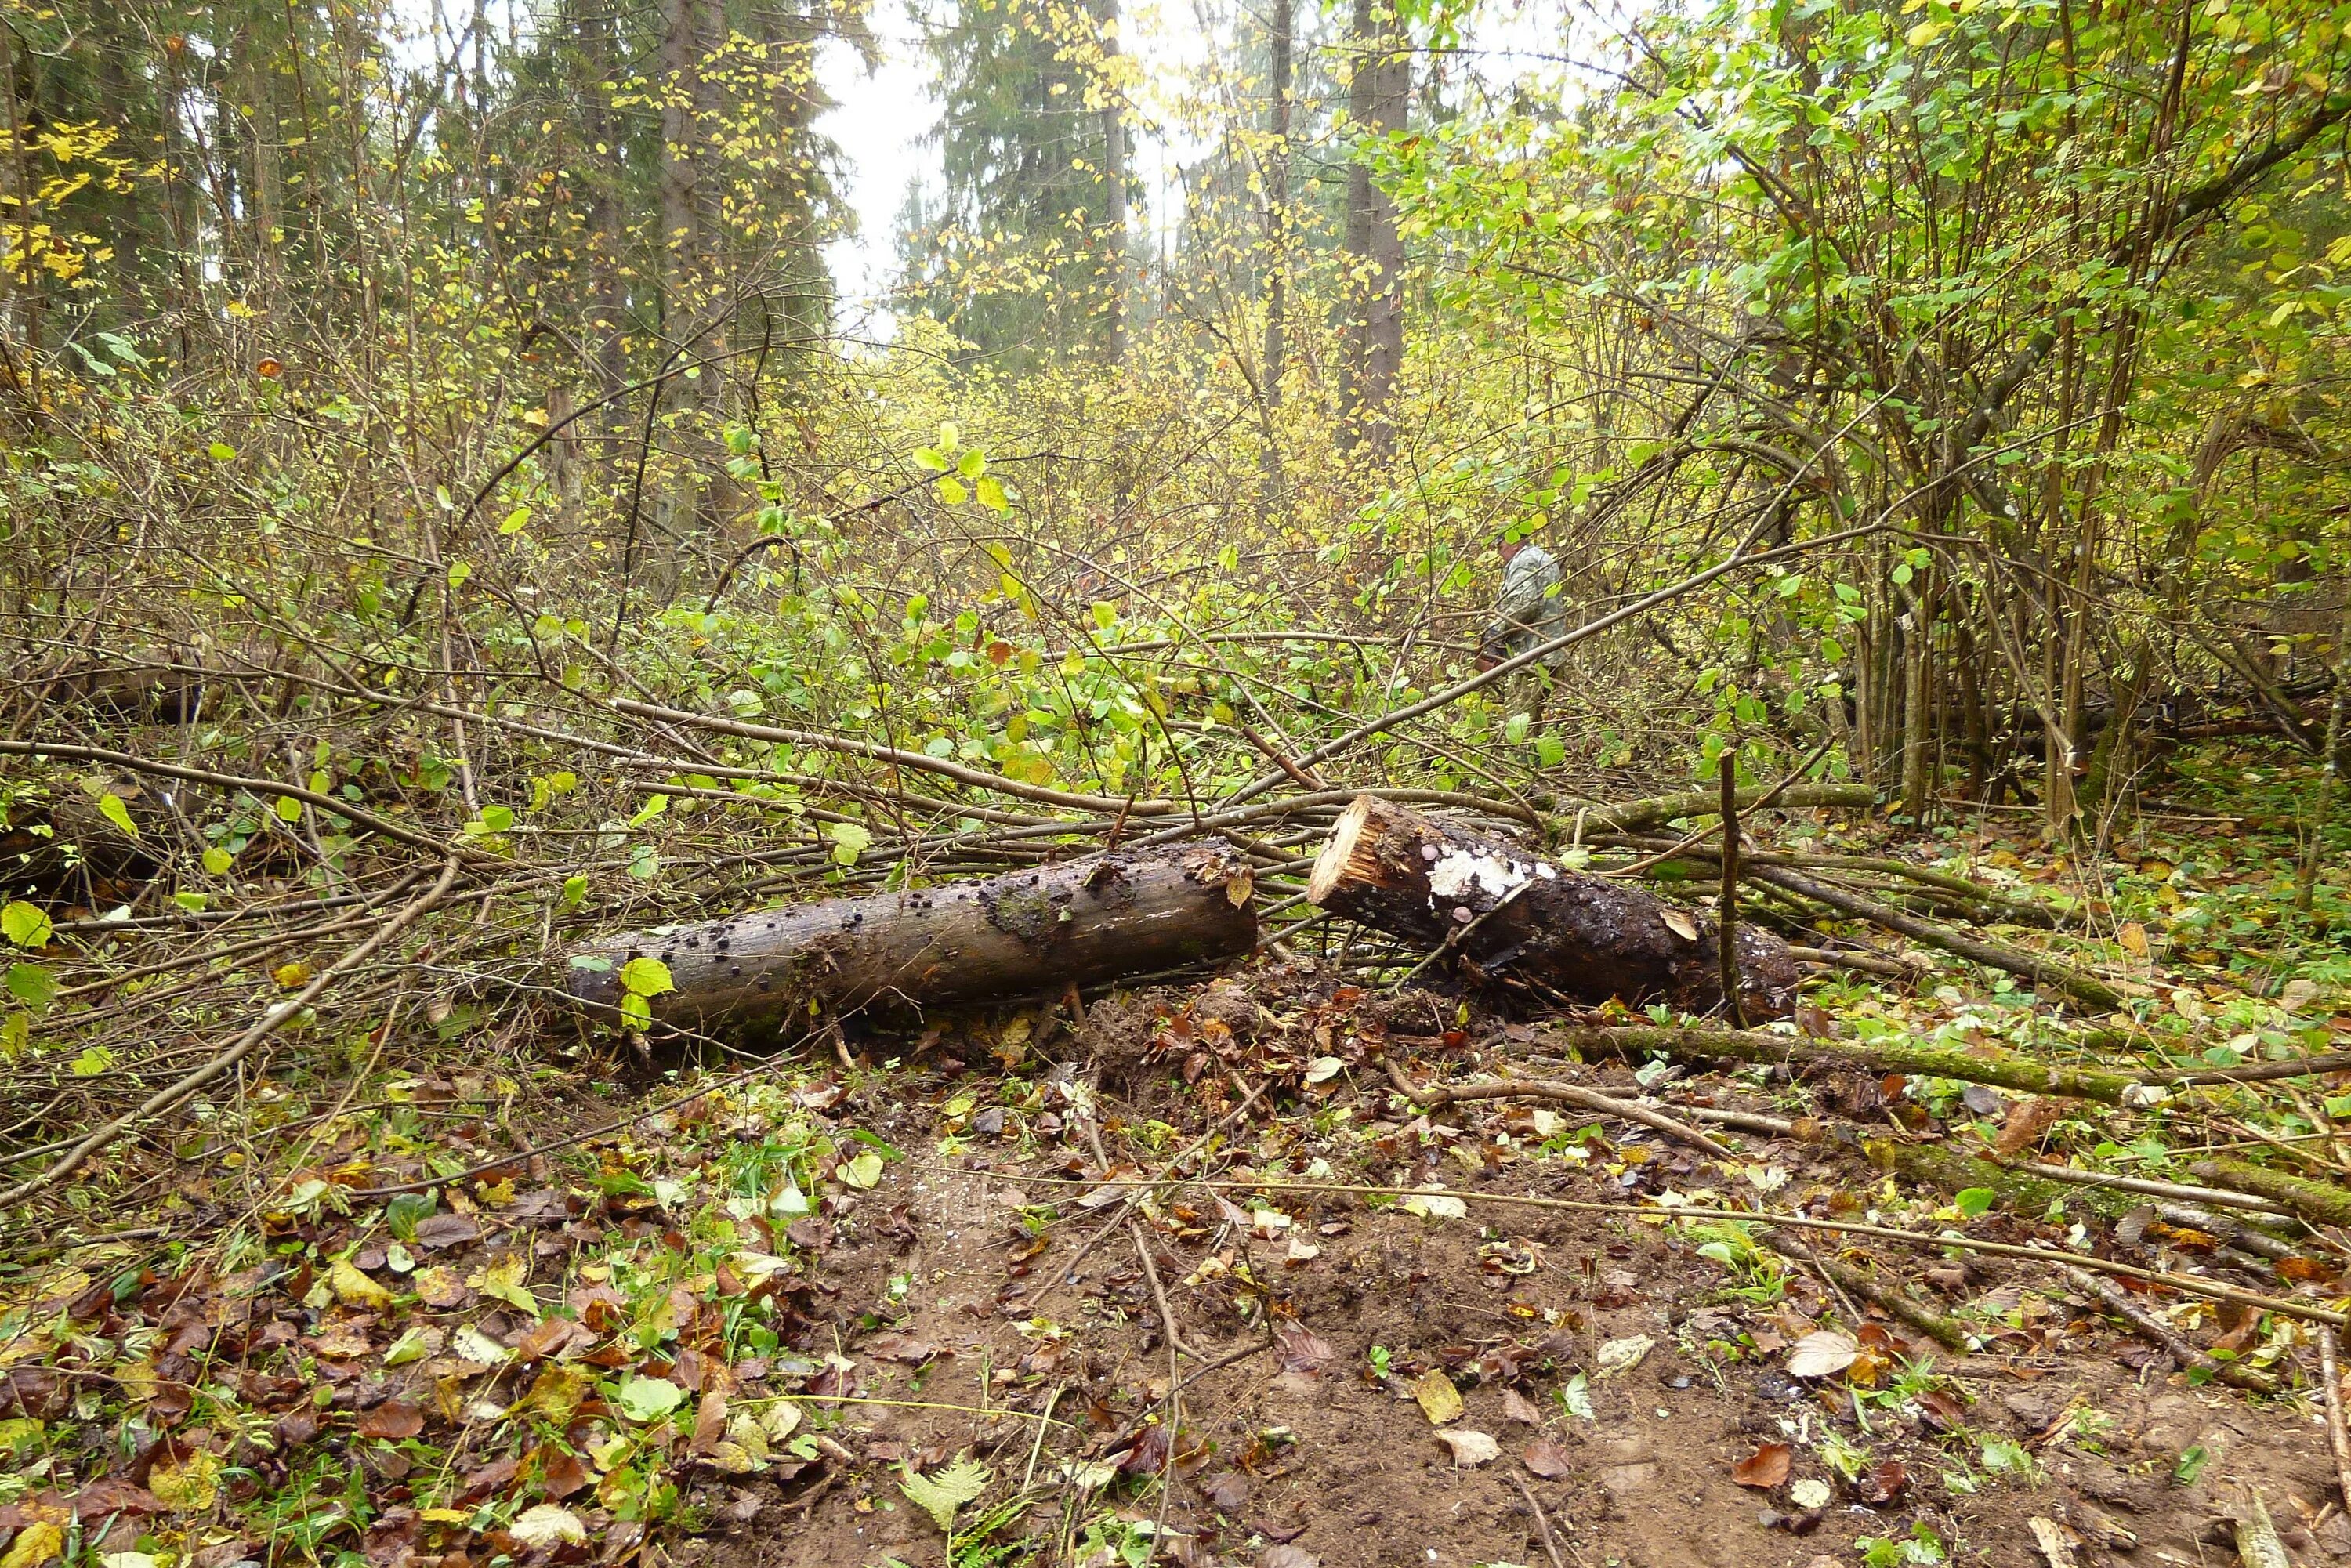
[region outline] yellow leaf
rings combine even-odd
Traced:
[[[338,1260],[330,1267],[329,1282],[336,1298],[348,1306],[377,1311],[388,1310],[393,1305],[394,1298],[390,1291],[367,1276],[348,1260]]]
[[[1458,1390],[1442,1370],[1432,1367],[1411,1385],[1411,1392],[1432,1425],[1440,1425],[1458,1418],[1463,1413],[1463,1402]]]
[[[34,1568],[63,1555],[64,1533],[57,1523],[43,1521],[28,1526],[19,1532],[5,1556],[0,1556],[0,1568]]]
[[[299,988],[308,982],[312,977],[311,971],[302,963],[298,961],[286,964],[274,970],[272,977],[282,988],[292,990]]]
[[[567,1427],[590,1389],[587,1377],[561,1363],[549,1363],[544,1366],[527,1396],[513,1407],[515,1413],[536,1411],[544,1415],[551,1426],[560,1427]]]
[[[100,797],[99,805],[101,815],[135,841],[141,837],[140,830],[131,816],[127,806],[119,795],[110,791]]]
[[[1253,869],[1244,866],[1231,875],[1225,883],[1226,897],[1232,905],[1238,907],[1247,904],[1253,894]]]
[[[1661,919],[1667,928],[1685,940],[1693,941],[1698,939],[1698,928],[1687,915],[1678,910],[1668,909],[1661,913]]]
[[[528,1271],[527,1261],[519,1255],[509,1254],[489,1264],[466,1281],[481,1293],[504,1301],[537,1318],[543,1312],[540,1304],[525,1286]]]
[[[221,1460],[208,1450],[196,1449],[177,1466],[159,1464],[151,1472],[149,1489],[175,1512],[200,1513],[212,1508],[218,1496]]]
[[[467,1511],[444,1508],[434,1508],[420,1511],[418,1517],[422,1521],[434,1523],[465,1524],[473,1517]]]
[[[2122,925],[2117,933],[2117,939],[2124,949],[2136,956],[2145,956],[2147,951],[2147,935],[2144,926],[2136,921]]]

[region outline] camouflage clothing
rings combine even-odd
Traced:
[[[1568,629],[1567,605],[1559,591],[1562,574],[1553,556],[1531,542],[1520,547],[1507,564],[1493,618],[1481,641],[1480,653],[1498,661],[1508,660],[1538,644],[1563,635]],[[1533,667],[1558,671],[1564,656],[1560,653]]]

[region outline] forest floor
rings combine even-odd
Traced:
[[[166,1197],[74,1235],[6,1238],[0,1282],[0,1568],[68,1559],[131,1568],[266,1563],[669,1563],[767,1568],[1051,1564],[1569,1565],[2228,1563],[2258,1511],[2294,1563],[2351,1562],[2312,1327],[2291,1309],[2340,1304],[2346,1236],[2322,1225],[2273,1261],[2137,1207],[1909,1184],[1880,1168],[1887,1143],[2172,1176],[2212,1147],[2285,1150],[2325,1181],[2344,1171],[2351,1077],[2216,1086],[2133,1109],[1804,1064],[1725,1069],[1574,1061],[1548,1018],[1500,1013],[1452,980],[1352,975],[1335,941],[1197,983],[843,1032],[813,1050],[629,1079],[626,1053],[564,1025],[521,1031],[437,1008],[430,1056],[361,1066],[330,1114],[274,1121],[266,1074],[237,1108],[137,1156],[173,1167]],[[2088,917],[2067,950],[2133,988],[2137,1054],[2101,1066],[2221,1065],[2351,1045],[2351,958],[2292,914],[2292,779],[2257,747],[2200,757],[2168,809],[2100,857],[2052,855],[2022,814],[1919,834],[1875,818],[1834,828],[1847,845],[1955,867]],[[2040,998],[1936,956],[1916,984],[1829,973],[1811,987],[1802,1027],[1844,1040],[1902,1038],[2087,1061],[2072,1022]],[[2252,1292],[2254,1308],[2126,1278],[2136,1306],[2214,1360],[2186,1367],[2050,1262],[1674,1211],[1733,1207],[2064,1252]],[[1422,1112],[1399,1086],[1500,1072],[1619,1089],[1704,1124],[1729,1159],[1625,1119],[1514,1095]],[[247,1203],[258,1170],[302,1173],[282,1207]],[[2222,1385],[2216,1367],[2275,1380],[2266,1396]]]

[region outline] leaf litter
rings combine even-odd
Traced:
[[[1487,1562],[1535,1557],[1494,1431],[1589,1549],[1769,1536],[1840,1505],[1866,1513],[1869,1536],[2024,1556],[2051,1512],[2185,1554],[2220,1510],[2219,1477],[2252,1475],[2300,1550],[2323,1561],[2343,1531],[2324,1453],[2306,1427],[2215,1386],[2031,1266],[1821,1241],[1834,1276],[1774,1249],[1762,1228],[1672,1218],[1675,1207],[1734,1207],[1885,1220],[2062,1249],[2090,1239],[2158,1270],[2186,1268],[2284,1299],[2329,1301],[2341,1257],[2306,1235],[2282,1260],[2158,1211],[2129,1232],[2090,1187],[2009,1196],[1997,1160],[2152,1171],[2212,1125],[2300,1138],[2290,1098],[2252,1086],[2161,1107],[2096,1106],[1916,1074],[1743,1071],[1644,1085],[1670,1102],[1788,1121],[1790,1134],[1740,1130],[1742,1166],[1720,1168],[1634,1127],[1501,1100],[1430,1113],[1360,1082],[1374,1051],[1424,1052],[1416,1078],[1442,1071],[1475,1038],[1543,1054],[1542,1021],[1442,1012],[1408,992],[1392,1003],[1316,974],[1274,972],[1144,998],[1141,1050],[1165,1061],[1201,1052],[1273,1093],[1246,1109],[1230,1079],[1104,1081],[1092,1129],[1141,1175],[1238,1110],[1224,1192],[1173,1182],[1134,1207],[1176,1315],[1184,1385],[1172,1395],[1157,1294],[1123,1244],[1075,1254],[1123,1195],[1084,1210],[1057,1184],[1093,1174],[1086,1100],[1032,1055],[1040,1013],[1001,1077],[1006,1032],[975,1024],[966,1072],[882,1068],[878,1040],[838,1071],[811,1065],[755,1076],[555,1157],[530,1157],[392,1202],[352,1194],[429,1175],[432,1145],[376,1112],[353,1115],[279,1184],[248,1242],[225,1230],[190,1249],[89,1243],[1,1281],[0,1437],[16,1467],[0,1508],[8,1554],[43,1552],[90,1519],[107,1552],[212,1563],[287,1539],[383,1562],[455,1552],[629,1558],[664,1541],[744,1563],[835,1561],[913,1520],[1000,1546],[1034,1539],[1058,1500],[1141,1541],[1161,1512],[1201,1551],[1353,1562],[1362,1542],[1464,1530]],[[2043,1015],[1956,974],[1916,991],[1855,985],[1824,996],[1837,1039],[1927,1039],[1984,1057],[2057,1048]],[[2334,983],[2301,979],[2271,1002],[2207,979],[2152,1025],[2168,1071],[2332,1034]],[[2134,1296],[2189,1341],[2307,1385],[2305,1331],[2273,1313],[2223,1312],[2154,1288]],[[1509,1211],[1480,1196],[1498,1188],[1624,1204],[1642,1218]],[[1437,1441],[1417,1460],[1363,1437],[1402,1401]],[[1395,1210],[1284,1186],[1318,1163],[1324,1181],[1409,1188]],[[1886,1165],[1922,1146],[1976,1159],[1960,1190]],[[1468,1527],[1419,1500],[1434,1467],[1492,1510]],[[1803,1115],[1857,1129],[1848,1145],[1803,1134]],[[1918,1326],[1922,1313],[1962,1331],[1963,1354]],[[1058,1026],[1089,1050],[1112,1017]],[[1621,1086],[1618,1068],[1545,1067]],[[1757,1493],[1798,1511],[1759,1524]]]

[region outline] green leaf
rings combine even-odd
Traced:
[[[136,841],[141,838],[141,831],[131,818],[126,804],[118,795],[110,791],[101,794],[99,802],[100,814],[131,838]]]
[[[1539,766],[1548,768],[1560,766],[1564,761],[1565,750],[1563,741],[1557,736],[1547,733],[1538,738],[1536,748]]]
[[[648,956],[640,956],[622,965],[619,977],[625,991],[631,995],[646,998],[671,993],[676,989],[670,968],[662,961]]]
[[[914,457],[917,465],[930,472],[944,473],[952,465],[946,456],[935,449],[929,447],[922,447],[914,451]]]
[[[200,891],[180,890],[172,894],[173,901],[182,908],[192,913],[202,913],[208,907],[210,895]]]
[[[236,449],[225,443],[215,441],[207,447],[208,454],[215,462],[227,462],[233,460],[237,455]]]
[[[842,866],[854,865],[863,852],[870,844],[872,837],[870,830],[856,822],[828,823],[822,831],[833,843],[832,859]]]
[[[686,1397],[685,1390],[666,1379],[632,1375],[622,1383],[617,1393],[615,1406],[626,1418],[641,1423],[647,1423],[661,1419],[676,1410]]]
[[[575,911],[580,907],[588,892],[589,879],[585,873],[575,873],[565,880],[562,888],[562,899],[566,911]]]
[[[1506,722],[1504,730],[1507,739],[1513,744],[1522,743],[1525,739],[1531,724],[1531,716],[1523,712],[1512,714]]]
[[[979,1498],[992,1479],[992,1470],[972,1459],[963,1459],[926,1476],[902,1463],[902,1492],[930,1516],[943,1532],[952,1533],[952,1522],[956,1511]]]
[[[57,988],[57,983],[51,972],[40,964],[19,962],[9,966],[5,983],[8,994],[36,1012],[45,1011]]]
[[[1117,612],[1114,606],[1105,601],[1095,601],[1091,607],[1091,613],[1098,629],[1108,631],[1113,626],[1117,619]]]
[[[843,1184],[858,1190],[869,1190],[877,1185],[885,1166],[882,1155],[870,1150],[841,1165],[838,1173]]]
[[[234,863],[234,856],[225,849],[214,846],[206,848],[202,856],[203,868],[209,873],[216,876],[226,874]]]
[[[953,507],[962,504],[968,498],[968,491],[960,480],[951,476],[937,480],[936,488],[937,494],[943,504]]]
[[[1596,1421],[1596,1413],[1590,1393],[1587,1375],[1579,1371],[1572,1375],[1565,1385],[1557,1391],[1558,1397],[1568,1413],[1582,1419]]]
[[[395,1239],[403,1242],[416,1241],[418,1223],[438,1210],[437,1197],[432,1193],[405,1193],[393,1196],[386,1204],[385,1218],[387,1228]]]
[[[289,823],[298,823],[303,820],[304,804],[299,799],[289,796],[280,796],[275,805],[276,814],[283,821]]]
[[[532,507],[522,506],[512,510],[500,524],[498,530],[501,535],[509,536],[519,532],[528,524],[533,515]]]
[[[21,901],[14,901],[0,908],[0,934],[17,946],[31,948],[44,947],[54,934],[54,925],[49,916],[36,905]]]
[[[983,453],[975,447],[962,454],[956,465],[956,473],[965,479],[977,480],[985,472],[986,461]]]
[[[91,1077],[103,1073],[113,1065],[115,1059],[113,1053],[105,1048],[94,1046],[84,1051],[71,1064],[71,1071],[76,1076]]]
[[[1000,514],[1008,512],[1008,502],[1003,485],[992,476],[984,476],[978,480],[975,487],[977,497],[980,504]]]
[[[1993,1189],[1983,1187],[1971,1187],[1959,1190],[1955,1194],[1954,1204],[1963,1215],[1970,1218],[1981,1216],[1993,1206],[1997,1195]]]

